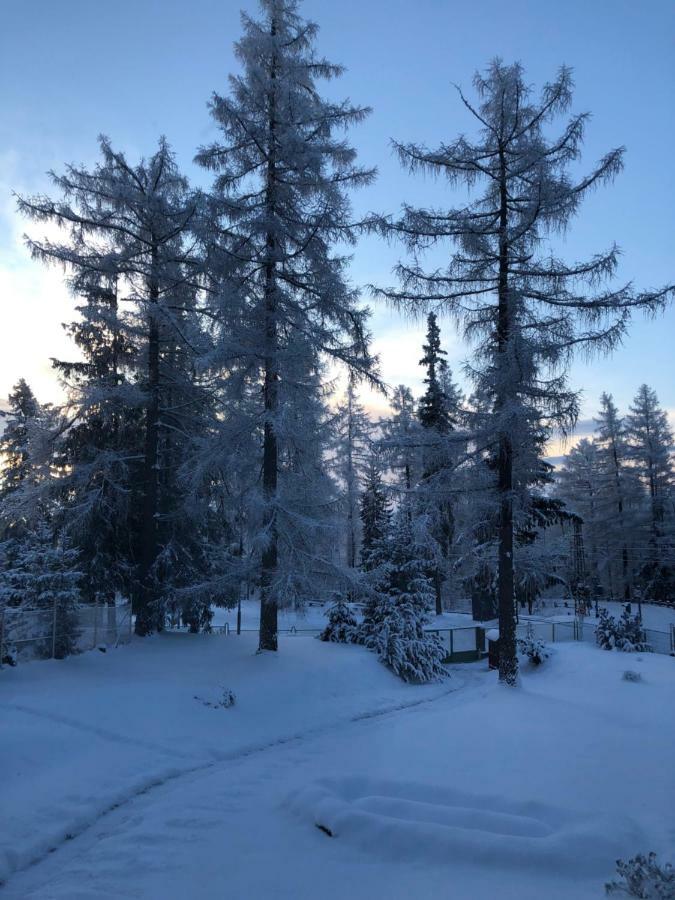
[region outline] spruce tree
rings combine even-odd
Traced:
[[[620,173],[623,150],[611,150],[588,175],[573,180],[569,166],[578,159],[588,115],[572,115],[557,136],[549,138],[545,128],[571,106],[573,85],[571,71],[564,67],[536,100],[520,65],[507,65],[497,60],[473,79],[479,102],[476,106],[460,92],[460,99],[476,121],[480,136],[473,142],[464,135],[433,150],[413,144],[395,144],[404,166],[447,178],[450,184],[485,185],[472,202],[450,210],[406,208],[399,223],[380,218],[375,223],[388,234],[399,235],[415,255],[412,263],[398,265],[401,288],[378,291],[393,303],[424,312],[441,309],[464,327],[465,338],[477,345],[470,374],[490,408],[475,436],[476,446],[491,447],[495,457],[499,513],[498,580],[500,631],[500,680],[512,686],[517,682],[514,579],[514,460],[518,449],[534,445],[530,430],[544,424],[569,429],[577,418],[578,398],[566,380],[567,364],[574,350],[610,351],[623,339],[633,309],[661,309],[671,289],[638,295],[629,287],[602,286],[617,272],[618,248],[614,247],[583,262],[567,264],[545,242],[568,225],[587,193]],[[459,247],[445,269],[426,272],[418,258],[423,250],[449,238]]]
[[[2,477],[0,483],[0,499],[6,497],[19,488],[27,476],[29,465],[29,447],[31,423],[35,422],[40,414],[40,407],[30,387],[22,377],[15,385],[8,397],[8,409],[4,414],[4,429],[0,438],[0,456],[2,460]]]
[[[639,389],[626,420],[626,432],[630,456],[647,495],[648,549],[644,554],[640,577],[646,598],[660,601],[669,600],[675,585],[675,567],[671,563],[675,542],[675,515],[673,509],[673,499],[675,495],[675,469],[672,456],[673,436],[666,412],[661,408],[655,391],[644,384]]]
[[[357,565],[361,542],[361,532],[359,512],[360,499],[371,428],[371,424],[357,395],[355,378],[351,372],[348,378],[346,396],[337,409],[335,452],[337,473],[342,485],[344,496],[344,508],[346,523],[346,563],[348,568],[355,569]]]
[[[261,0],[261,20],[242,15],[244,34],[234,49],[244,71],[230,79],[230,96],[213,95],[210,109],[225,141],[200,149],[196,161],[216,174],[205,236],[214,282],[221,278],[220,306],[213,304],[222,327],[221,359],[236,356],[236,365],[261,382],[263,431],[261,460],[264,513],[260,537],[260,650],[277,650],[277,610],[280,600],[279,472],[287,400],[280,389],[293,362],[293,334],[302,334],[315,353],[332,357],[370,378],[373,363],[368,354],[364,312],[357,306],[357,295],[345,281],[345,258],[333,251],[335,241],[352,242],[355,234],[346,190],[371,182],[374,172],[355,166],[355,152],[336,132],[364,119],[368,109],[322,99],[316,81],[340,76],[342,69],[318,56],[313,48],[318,26],[299,17],[295,0]]]
[[[360,641],[377,653],[381,661],[405,681],[423,683],[441,679],[447,674],[442,664],[445,654],[442,646],[435,635],[428,633],[425,629],[434,600],[434,591],[428,572],[428,560],[424,545],[420,543],[413,524],[405,509],[400,508],[391,526],[379,541],[372,558],[377,558],[377,565],[370,573],[371,593],[360,629]]]
[[[419,403],[419,417],[423,430],[422,475],[417,491],[419,511],[426,517],[429,540],[434,546],[432,573],[436,599],[436,614],[441,615],[443,611],[442,592],[453,545],[455,526],[453,506],[453,475],[461,449],[459,442],[450,437],[460,423],[461,394],[444,359],[445,351],[441,349],[440,332],[435,314],[428,315],[427,342],[423,345],[424,355],[420,363],[426,367],[426,391]]]
[[[383,482],[381,461],[377,449],[371,449],[362,493],[360,514],[362,525],[361,566],[366,571],[375,567],[381,550],[382,542],[387,532],[391,517],[391,504]]]
[[[625,422],[620,416],[611,394],[603,393],[600,399],[601,407],[596,420],[596,441],[598,449],[598,461],[600,468],[594,490],[599,493],[599,512],[612,526],[606,530],[604,537],[606,557],[610,566],[619,552],[623,596],[627,601],[631,595],[631,575],[629,567],[628,535],[631,522],[634,526],[634,510],[636,494],[635,472],[630,468]]]
[[[172,152],[163,138],[153,156],[133,165],[104,138],[100,139],[101,160],[92,170],[69,165],[63,175],[50,176],[62,197],[57,201],[42,196],[19,200],[19,208],[35,221],[59,224],[68,235],[63,242],[29,241],[34,256],[66,267],[71,287],[80,300],[82,319],[68,328],[84,355],[81,363],[56,362],[68,386],[73,426],[62,445],[65,494],[70,499],[64,512],[64,528],[83,549],[90,593],[108,592],[125,579],[133,591],[137,632],[144,635],[162,626],[163,606],[175,573],[186,574],[186,559],[199,550],[198,528],[188,525],[187,507],[178,500],[178,470],[185,454],[177,446],[191,440],[205,401],[196,384],[191,354],[199,349],[200,333],[196,308],[201,266],[186,238],[198,215],[200,201],[179,173]],[[182,529],[182,542],[176,546],[176,529]]]
[[[394,477],[394,482],[401,496],[402,502],[406,502],[417,483],[421,473],[421,450],[423,443],[420,424],[416,416],[414,399],[411,390],[404,385],[398,385],[394,390],[390,402],[392,415],[382,422],[382,436],[379,442],[385,460]]]
[[[28,531],[3,543],[0,555],[4,558],[0,578],[0,607],[6,607],[6,644],[14,659],[32,657],[61,659],[76,652],[80,633],[78,623],[77,607],[80,600],[81,573],[78,568],[78,552],[56,538],[52,525],[46,518],[42,518]]]
[[[426,342],[423,346],[424,355],[420,361],[420,365],[424,366],[426,370],[424,381],[427,387],[419,403],[419,416],[422,426],[428,429],[432,429],[440,433],[444,433],[450,428],[450,417],[448,407],[448,399],[445,394],[442,385],[442,374],[447,366],[445,359],[446,351],[441,348],[440,337],[440,330],[437,323],[437,315],[431,311],[427,318],[427,327]]]

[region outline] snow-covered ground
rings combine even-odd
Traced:
[[[675,607],[660,606],[644,603],[642,607],[643,628],[664,631],[668,631],[671,624],[675,624]],[[546,618],[558,621],[567,621],[574,618],[574,608],[563,608],[561,600],[559,607],[553,607],[549,604],[537,613],[535,618]],[[598,604],[600,609],[606,608],[616,619],[620,619],[626,604],[613,601],[602,602]],[[590,615],[586,617],[586,621],[592,623],[596,621],[594,606]],[[631,610],[633,614],[637,614],[638,610],[637,604],[631,603]]]
[[[616,858],[652,849],[670,857],[675,836],[672,697],[675,684],[675,660],[665,656],[608,653],[584,644],[558,644],[547,667],[523,672],[521,688],[500,688],[484,663],[454,668],[447,683],[419,688],[400,683],[363,648],[327,645],[306,636],[283,637],[279,654],[255,655],[255,634],[239,636],[162,635],[111,652],[29,665],[2,674],[0,767],[4,874],[15,871],[3,890],[6,898],[252,898],[493,898],[572,900],[600,898]],[[210,707],[225,686],[235,691],[238,703],[230,709]],[[627,667],[642,673],[639,684],[621,679]]]
[[[278,628],[281,632],[295,629],[300,635],[303,631],[314,632],[324,629],[327,623],[325,612],[329,605],[308,604],[302,610],[286,609],[279,610]],[[430,621],[430,627],[441,628],[469,627],[475,624],[470,616],[459,612],[447,612],[440,616],[434,616]],[[243,631],[257,631],[259,624],[259,616],[260,610],[259,601],[250,600],[242,603],[242,619],[241,626]],[[237,610],[214,607],[213,626],[217,629],[227,624],[232,632],[236,631]]]
[[[304,630],[315,631],[323,628],[327,624],[323,606],[311,604],[306,606],[302,613],[291,610],[281,610],[279,614],[279,630],[289,630],[293,628],[300,632]],[[648,604],[643,604],[643,622],[645,628],[668,632],[671,624],[675,624],[675,607],[665,607]],[[454,628],[469,627],[479,623],[474,622],[470,615],[459,612],[448,611],[441,616],[433,616],[429,627],[440,628]],[[552,601],[534,614],[533,619],[549,619],[553,621],[571,621],[574,617],[574,608],[564,608],[562,599],[555,607]],[[242,630],[257,630],[259,619],[259,603],[253,600],[242,603]],[[227,623],[232,631],[236,630],[236,609],[214,608],[213,626],[219,627]],[[604,602],[599,605],[608,609],[618,620],[623,610],[623,604],[616,602]],[[595,622],[594,612],[585,619],[590,623]],[[637,606],[633,604],[633,612],[637,613]],[[521,615],[521,619],[528,619],[527,615]]]

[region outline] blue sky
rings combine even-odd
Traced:
[[[675,47],[675,4],[667,0],[546,3],[533,0],[478,0],[470,5],[441,0],[305,0],[303,13],[320,23],[319,50],[349,69],[328,91],[374,108],[371,118],[351,134],[363,162],[379,167],[378,182],[355,197],[355,210],[395,212],[401,202],[451,204],[455,199],[444,184],[403,173],[389,148],[390,137],[436,144],[472,127],[451,86],[455,81],[470,89],[472,73],[496,55],[523,62],[529,81],[538,86],[563,62],[574,68],[577,87],[574,108],[593,112],[584,148],[588,166],[612,146],[626,145],[626,168],[613,187],[601,190],[585,204],[562,249],[571,258],[583,257],[616,241],[624,252],[621,277],[646,288],[675,280]],[[196,181],[207,182],[191,163],[196,147],[215,136],[205,105],[212,90],[226,91],[226,75],[236,67],[231,44],[239,36],[239,9],[257,10],[251,0],[156,0],[116,0],[115,4],[80,0],[36,0],[4,5],[0,48],[0,398],[24,374],[44,400],[57,397],[47,357],[69,351],[59,325],[73,306],[55,273],[30,260],[19,240],[26,227],[14,211],[10,190],[31,193],[47,189],[45,171],[69,161],[91,163],[96,157],[96,136],[102,131],[131,156],[150,153],[159,134],[167,134],[185,171]],[[675,366],[672,348],[675,331],[675,309],[656,321],[636,321],[626,345],[609,360],[574,364],[573,383],[585,392],[583,419],[592,416],[601,390],[610,390],[624,409],[643,380],[654,386],[664,406],[675,412]],[[405,382],[419,391],[421,372],[418,366],[422,329],[383,308],[375,308],[372,325],[387,382]],[[391,283],[391,269],[400,251],[369,237],[355,251],[352,276],[355,283]],[[446,322],[443,330],[451,364],[458,367],[468,352]]]

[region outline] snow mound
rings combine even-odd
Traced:
[[[450,864],[454,861],[563,872],[567,875],[605,874],[608,862],[640,844],[641,834],[632,821],[600,816],[584,817],[542,803],[506,801],[502,798],[482,796],[430,785],[375,780],[367,777],[351,777],[342,779],[324,779],[307,786],[288,800],[292,812],[336,838],[342,838],[367,853],[392,859],[415,859]]]

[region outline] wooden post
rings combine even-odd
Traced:
[[[98,595],[96,598],[94,609],[94,635],[93,646],[95,647],[97,646],[98,628]]]
[[[0,613],[0,670],[3,666],[3,656],[4,658],[3,649],[4,640],[5,622],[5,611],[4,606]]]

